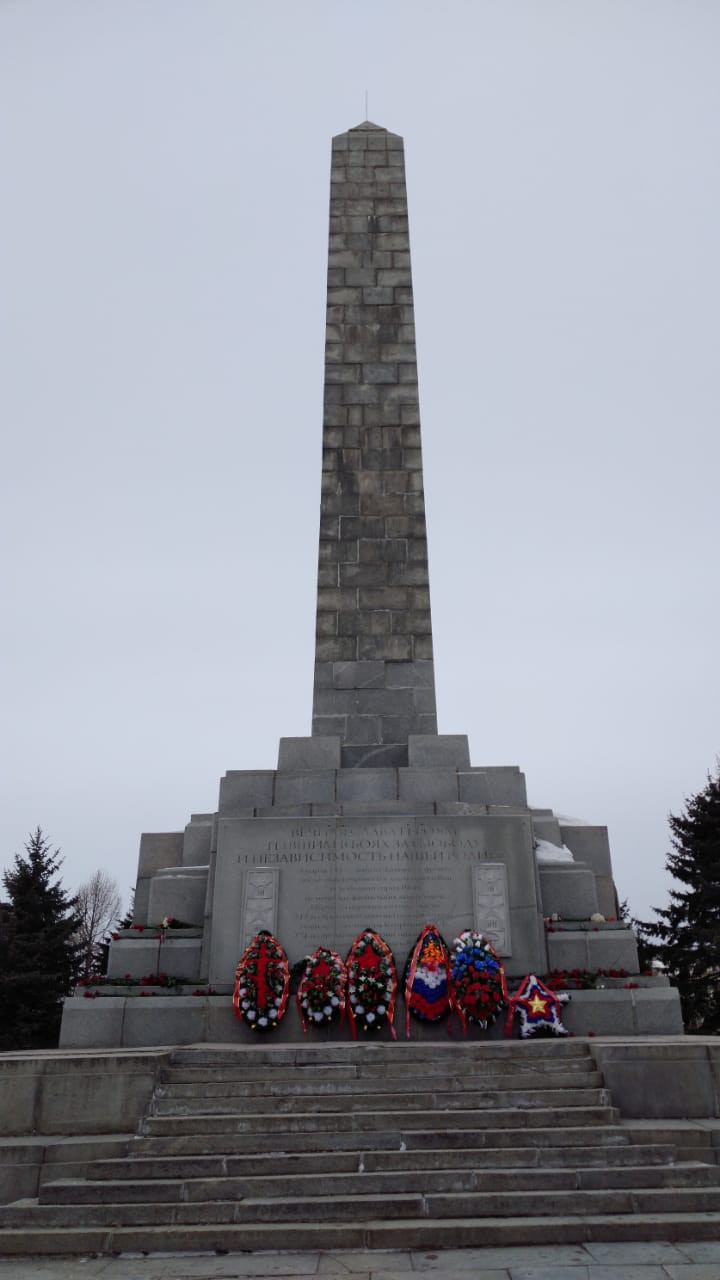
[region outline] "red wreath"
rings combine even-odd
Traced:
[[[357,1038],[357,1021],[361,1020],[363,1030],[378,1030],[387,1022],[393,1039],[398,1039],[393,1023],[397,990],[397,976],[392,951],[386,942],[373,930],[365,929],[356,939],[350,950],[347,961],[348,983],[348,1013],[353,1039]]]
[[[286,953],[276,938],[266,930],[261,930],[251,941],[243,953],[237,967],[233,998],[233,1006],[237,1017],[257,1031],[267,1031],[276,1028],[285,1013],[288,1000],[290,980],[289,964]]]
[[[344,962],[336,952],[328,948],[319,947],[306,961],[297,994],[297,1005],[304,1033],[307,1029],[307,1020],[315,1027],[326,1025],[338,1019],[342,1021],[345,1013],[347,972]]]

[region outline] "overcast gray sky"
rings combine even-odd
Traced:
[[[362,120],[367,87],[372,120],[406,137],[440,732],[468,732],[474,765],[520,763],[532,803],[609,825],[618,888],[637,915],[666,900],[667,815],[702,786],[720,748],[718,547],[720,216],[720,4],[697,0],[467,0],[304,0],[0,0],[0,399],[4,435],[1,516],[4,527],[2,866],[39,822],[64,855],[67,886],[106,866],[126,892],[133,882],[140,831],[182,829],[190,813],[215,809],[219,776],[228,768],[273,768],[279,736],[310,733],[319,482],[330,137]]]

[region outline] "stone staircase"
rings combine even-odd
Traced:
[[[651,1132],[623,1127],[584,1041],[387,1043],[225,1046],[175,1049],[139,1130],[122,1157],[89,1163],[86,1177],[45,1181],[38,1198],[0,1207],[0,1254],[188,1250],[420,1248],[625,1240],[720,1238],[720,1167],[696,1161],[679,1161],[674,1147]]]

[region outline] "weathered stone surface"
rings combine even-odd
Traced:
[[[183,847],[183,832],[173,832],[171,833],[144,833],[141,837],[138,867],[138,874],[142,877],[148,877],[153,875],[162,868],[170,866],[178,866],[182,863]]]
[[[332,768],[322,770],[308,770],[296,772],[286,771],[279,771],[276,780],[275,805],[288,805],[299,803],[333,802],[335,795],[335,772]]]
[[[390,768],[377,769],[365,768],[361,770],[353,769],[342,769],[337,776],[337,798],[339,802],[364,801],[371,803],[377,803],[388,800],[395,801],[398,793],[397,772]]]
[[[595,972],[599,969],[623,969],[629,974],[638,974],[637,946],[631,930],[606,930],[591,927],[577,931],[556,931],[547,936],[548,961],[550,969],[586,969]]]
[[[212,846],[213,825],[214,815],[210,814],[192,815],[191,821],[185,828],[182,859],[183,865],[190,866],[208,865]]]
[[[527,799],[525,777],[517,766],[483,766],[481,771],[485,774],[490,791],[491,798],[490,803],[503,806],[527,808]]]
[[[667,1118],[688,1119],[720,1115],[720,1108],[710,1068],[711,1051],[706,1044],[697,1042],[693,1037],[681,1038],[676,1014],[668,1020],[674,1031],[665,1033],[672,1037],[664,1041],[623,1044],[597,1042],[592,1045],[592,1052],[624,1117],[631,1118]],[[669,995],[677,1002],[677,993],[670,990]]]
[[[487,862],[503,862],[507,869],[513,969],[545,972],[544,944],[537,925],[539,918],[530,822],[526,817],[414,817],[417,800],[413,797],[406,817],[380,816],[381,801],[369,800],[376,812],[332,818],[244,820],[220,820],[209,980],[213,983],[228,981],[233,975],[242,944],[242,925],[237,906],[243,899],[245,877],[255,869],[278,868],[277,930],[292,962],[321,945],[331,945],[344,954],[363,926],[370,925],[384,935],[398,957],[404,956],[424,924],[434,919],[450,938],[461,929],[474,926],[472,867]],[[452,771],[399,770],[400,802],[404,775],[423,775],[426,790],[438,790]]]
[[[595,826],[588,824],[571,824],[560,820],[559,825],[563,841],[572,852],[576,859],[591,866],[597,875],[611,875],[612,871],[607,828],[603,826]]]
[[[168,1058],[162,1051],[133,1055],[108,1053],[70,1054],[52,1050],[0,1058],[0,1081],[4,1102],[0,1117],[0,1132],[4,1135],[40,1133],[46,1135],[134,1132],[139,1117],[150,1099],[159,1068]],[[123,1001],[100,998],[95,1001],[73,1000],[68,1002],[87,1017],[89,1004],[102,1015],[113,1005],[122,1007]]]
[[[563,842],[570,848],[577,860],[586,863],[593,869],[596,880],[596,891],[598,902],[598,910],[608,917],[617,915],[618,907],[618,900],[613,879],[607,827],[579,823],[575,824],[561,821],[559,827]]]
[[[383,144],[368,150],[352,130],[333,143],[329,241],[322,484],[313,734],[326,733],[328,716],[345,716],[336,723],[342,738],[342,765],[369,769],[378,763],[407,765],[407,739],[412,734],[436,732],[421,452],[417,403],[417,370],[403,149],[401,138],[388,152],[386,131],[377,131]],[[393,668],[411,668],[421,661],[425,666],[424,681],[434,696],[403,709],[330,706],[325,696],[327,664],[334,664],[334,689],[394,688]],[[412,561],[421,567],[405,580],[387,575]],[[412,508],[404,504],[411,474],[418,476]],[[351,440],[339,428],[362,427]],[[424,588],[423,598],[411,596],[410,585]],[[327,574],[330,564],[339,566],[336,580]],[[348,494],[360,495],[361,503],[345,501]]]
[[[410,768],[451,768],[457,770],[470,768],[470,759],[468,739],[466,735],[432,735],[409,735],[408,740],[408,761]]]
[[[590,869],[576,863],[568,863],[556,868],[551,866],[541,866],[539,872],[544,916],[548,916],[556,913],[564,920],[586,920],[598,910],[597,898],[594,874]]]
[[[120,980],[127,975],[135,979],[162,971],[173,977],[196,981],[200,976],[202,938],[179,938],[169,930],[164,942],[160,943],[156,935],[144,935],[138,938],[120,938],[111,945],[107,976]]]
[[[162,1044],[166,1045],[187,1044],[205,1038],[205,1012],[202,1000],[188,996],[177,996],[172,998],[151,996],[144,1000],[126,1000],[123,1027],[123,1043],[129,1048],[151,1044]],[[153,1039],[148,1040],[149,1028]]]
[[[166,917],[182,921],[187,925],[198,926],[203,924],[208,874],[208,866],[200,867],[183,866],[182,868],[166,868],[157,873],[151,880],[149,897],[148,916],[151,923],[161,923]]]
[[[280,738],[278,771],[298,772],[304,770],[320,770],[335,769],[340,766],[340,738],[335,736],[319,736],[313,737]]]
[[[229,771],[220,781],[219,812],[253,809],[255,806],[272,803],[274,774],[271,769],[261,771]]]

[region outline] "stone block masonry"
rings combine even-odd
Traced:
[[[606,830],[529,806],[524,777],[516,765],[473,767],[466,735],[438,735],[437,726],[412,288],[402,139],[366,121],[333,141],[316,646],[312,736],[281,738],[276,769],[230,770],[221,782],[217,813],[193,813],[184,830],[142,836],[133,925],[112,941],[103,994],[80,992],[65,1004],[60,1044],[77,1048],[236,1041],[253,1033],[234,1017],[230,993],[239,956],[261,927],[276,934],[293,964],[322,945],[346,955],[361,928],[378,930],[401,966],[425,922],[434,921],[450,940],[467,927],[484,932],[513,976],[581,968],[603,979],[611,969],[627,974],[573,994],[568,1029],[593,1035],[672,1036],[682,1028],[678,995],[664,979],[640,976],[634,935],[618,916]],[[184,981],[153,996],[124,979],[158,971]],[[300,1022],[289,1017],[277,1033],[281,1040],[302,1040]],[[445,1028],[428,1026],[415,1033],[447,1040]],[[168,914],[184,925],[168,931],[157,926]],[[618,1074],[636,1088],[621,1063]]]
[[[400,137],[367,122],[333,139],[332,151],[322,476],[313,725],[312,735],[340,737],[343,768],[408,765],[408,737],[437,733],[413,302],[403,144]]]

